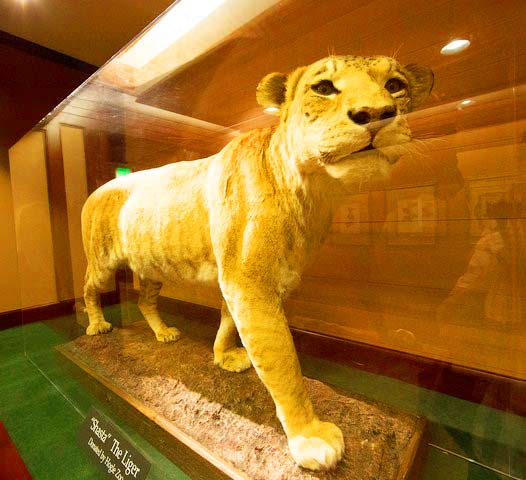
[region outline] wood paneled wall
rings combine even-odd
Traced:
[[[276,70],[285,72],[329,54],[395,54],[401,61],[426,63],[435,70],[436,88],[426,107],[411,114],[408,119],[417,138],[408,154],[399,161],[387,183],[366,186],[359,192],[342,198],[328,241],[287,305],[290,323],[296,327],[520,379],[526,379],[526,246],[525,237],[526,199],[526,72],[524,68],[526,4],[518,0],[472,2],[447,0],[390,2],[382,0],[352,2],[287,0],[239,30],[204,55],[150,84],[127,90],[99,73],[55,115],[55,122],[84,128],[88,192],[113,177],[115,166],[126,165],[135,170],[214,154],[240,131],[272,124],[276,118],[264,114],[255,101],[255,85],[264,74]],[[165,285],[163,295],[217,307],[220,300],[218,289]],[[473,45],[459,56],[441,56],[440,47],[454,36],[468,37]],[[468,107],[459,103],[467,97],[473,101]]]

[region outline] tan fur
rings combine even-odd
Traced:
[[[230,371],[241,371],[253,365],[275,402],[278,416],[288,437],[292,456],[300,465],[314,470],[333,467],[343,454],[344,443],[340,430],[334,424],[318,421],[304,387],[299,364],[283,310],[283,300],[298,283],[302,271],[321,245],[330,227],[335,194],[343,182],[358,183],[378,175],[384,175],[400,153],[399,144],[410,140],[410,133],[402,114],[424,99],[431,89],[432,75],[427,68],[411,66],[407,71],[389,57],[336,57],[332,56],[297,70],[290,75],[270,74],[258,85],[258,101],[264,106],[280,106],[280,122],[278,127],[252,131],[235,139],[216,155],[197,161],[176,163],[114,179],[93,193],[87,201],[82,214],[83,236],[88,263],[85,290],[85,302],[90,321],[87,334],[104,333],[112,328],[104,319],[98,301],[99,292],[118,266],[129,265],[141,279],[140,308],[160,342],[178,339],[179,332],[163,323],[157,312],[156,299],[163,280],[183,282],[218,282],[224,298],[221,323],[214,346],[214,363]],[[397,115],[387,122],[359,125],[350,120],[349,113],[366,108],[375,115],[387,106],[395,106]],[[403,78],[407,85],[403,92],[391,96],[383,86],[392,76]],[[331,80],[339,93],[320,96],[312,87],[321,80]],[[375,149],[356,153],[372,141]],[[236,330],[244,347],[236,347]]]

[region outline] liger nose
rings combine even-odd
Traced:
[[[355,123],[359,125],[365,125],[375,121],[382,120],[387,120],[392,118],[396,116],[396,107],[392,106],[386,106],[381,108],[373,108],[363,107],[359,109],[353,110],[348,110],[348,117]]]

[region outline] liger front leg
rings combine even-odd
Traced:
[[[287,436],[291,455],[298,464],[306,468],[314,470],[331,469],[341,459],[344,449],[343,435],[338,427],[332,423],[320,421],[315,414],[310,400],[305,389],[298,359],[280,299],[269,296],[254,295],[248,291],[231,288],[224,297],[228,299],[228,307],[231,312],[241,338],[253,366],[275,402],[277,414]]]

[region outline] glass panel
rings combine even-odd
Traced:
[[[188,2],[181,0],[61,104],[9,152],[20,268],[22,306],[57,304],[58,318],[26,326],[27,356],[70,402],[84,414],[93,400],[77,393],[51,356],[52,347],[83,336],[88,323],[83,296],[86,261],[82,246],[81,209],[89,194],[117,176],[126,188],[133,189],[135,172],[178,162],[190,162],[214,155],[240,135],[256,128],[274,127],[293,114],[279,102],[295,100],[302,114],[293,138],[295,150],[285,158],[308,162],[305,144],[315,148],[320,160],[301,172],[305,179],[322,173],[339,178],[345,168],[351,181],[336,197],[333,221],[324,243],[284,305],[289,324],[294,330],[305,375],[425,417],[431,426],[428,452],[423,461],[423,478],[440,478],[450,471],[453,478],[525,478],[525,454],[526,309],[525,204],[526,200],[525,39],[526,3],[519,1],[449,1],[349,2],[292,0]],[[163,318],[178,326],[185,303],[218,309],[223,298],[217,282],[176,282],[173,277],[213,277],[215,265],[210,261],[204,267],[182,262],[165,270],[160,302]],[[139,279],[126,262],[115,261],[94,281],[104,307],[105,320],[125,330],[143,318],[137,306]],[[379,143],[404,107],[402,97],[426,96],[424,74],[411,64],[427,65],[435,72],[432,95],[405,117],[412,132],[411,142],[396,145],[396,156]],[[405,72],[393,84],[381,67],[346,55],[371,56],[381,54],[395,57]],[[369,176],[375,164],[367,143],[391,156],[390,176]],[[323,158],[322,148],[342,130],[354,142],[340,159],[332,150]],[[102,228],[108,236],[125,227],[121,216],[113,216]],[[328,57],[308,83],[300,67]],[[398,107],[391,112],[369,103],[373,84],[377,97]],[[271,72],[284,72],[259,91],[260,105],[256,99],[257,84]],[[262,256],[276,256],[275,236],[268,235]],[[454,39],[470,40],[465,50],[443,50]],[[186,231],[189,248],[201,241],[197,228]],[[357,131],[379,136],[357,147]],[[218,317],[217,313],[193,307],[195,316]],[[108,210],[120,199],[118,192],[106,201]],[[315,223],[292,227],[309,234]],[[124,340],[117,350],[125,356],[131,347]],[[161,208],[167,208],[155,187],[151,189]],[[290,73],[287,92],[280,82]],[[343,345],[340,352],[322,345]],[[367,126],[382,115],[377,127]],[[301,250],[296,237],[291,248]],[[195,226],[196,217],[185,220]]]

